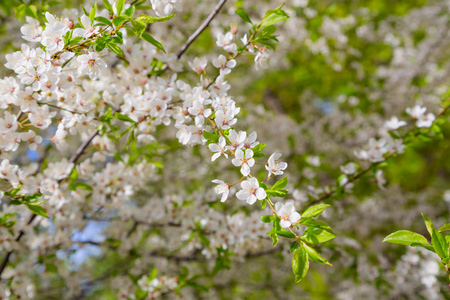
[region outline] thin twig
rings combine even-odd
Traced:
[[[200,34],[207,28],[210,23],[219,12],[227,0],[220,0],[215,7],[204,21],[191,36],[190,36],[177,54],[177,58],[179,59]]]

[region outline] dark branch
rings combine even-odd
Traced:
[[[197,38],[208,26],[210,23],[219,12],[227,0],[220,0],[215,7],[204,21],[191,36],[190,36],[177,54],[178,59],[181,57],[188,48]]]

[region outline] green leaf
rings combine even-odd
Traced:
[[[126,148],[128,149],[132,143],[135,139],[135,135],[134,134],[135,130],[134,129],[136,128],[133,128],[133,129],[129,135],[128,140],[127,138]]]
[[[274,190],[266,190],[267,194],[275,197],[285,197],[288,193],[288,191],[286,190],[272,191]]]
[[[332,266],[332,264],[318,253],[315,249],[305,244],[303,244],[303,246],[308,254],[308,257],[313,261],[319,264],[323,264],[327,265]]]
[[[130,19],[126,16],[118,16],[113,19],[113,24],[117,27],[119,26],[126,21]]]
[[[208,141],[213,143],[217,143],[219,139],[220,136],[218,134],[207,132],[205,129],[203,132],[203,137]]]
[[[261,152],[266,146],[266,144],[260,144],[256,145],[256,146],[252,148],[252,151],[255,153],[253,154],[257,154]]]
[[[268,10],[265,15],[262,21],[261,26],[262,27],[266,27],[283,21],[289,18],[289,15],[280,8],[283,6],[281,6],[277,8],[272,10]]]
[[[89,15],[83,5],[80,5],[83,11],[84,15],[88,16],[89,18]]]
[[[130,6],[127,10],[124,11],[124,15],[125,15],[131,18],[134,14],[135,10],[135,7],[134,6]]]
[[[117,0],[116,8],[117,14],[117,16],[120,16],[122,12],[125,2],[125,0]]]
[[[69,176],[69,185],[72,185],[78,178],[78,173],[75,167],[73,167],[71,172]]]
[[[450,229],[450,223],[446,223],[446,224],[442,226],[442,227],[437,230],[439,232],[449,231]]]
[[[154,268],[151,273],[148,279],[149,282],[156,278],[157,277],[158,269],[156,268]]]
[[[96,14],[97,10],[97,2],[95,2],[92,6],[89,16],[90,20],[91,20],[91,24],[93,24]]]
[[[422,235],[411,231],[405,230],[401,230],[396,232],[395,232],[387,236],[383,239],[383,242],[388,242],[398,244],[406,245],[410,245],[414,243],[424,245],[429,245],[429,244],[426,238]]]
[[[305,249],[304,247],[299,247],[294,253],[293,257],[292,262],[293,273],[295,274],[295,280],[297,283],[301,281],[306,275],[308,271],[309,267],[309,263],[308,254]]]
[[[273,218],[273,216],[271,215],[264,215],[266,216],[261,216],[261,221],[265,223],[271,223]]]
[[[326,242],[335,238],[336,236],[332,230],[328,227],[311,227],[307,229],[306,229],[303,235],[302,234],[302,239],[311,244],[317,244]]]
[[[418,243],[413,243],[409,246],[416,247],[421,247],[426,249],[432,252],[435,252],[434,248],[432,246],[420,244]]]
[[[268,198],[265,198],[259,201],[261,201],[261,209],[265,209],[267,205],[267,200],[266,199]]]
[[[286,190],[280,190],[276,191],[272,190],[268,190],[265,192],[269,195],[276,197],[285,197],[287,195],[288,191]]]
[[[247,14],[242,10],[236,10],[235,13],[241,17],[244,21],[248,23],[253,24],[251,20]]]
[[[314,206],[307,209],[301,216],[302,219],[309,219],[317,217],[320,215],[321,215],[325,208],[330,207],[330,205],[324,204],[320,204],[315,206]]]
[[[96,16],[94,20],[98,22],[103,23],[112,27],[113,26],[112,22],[108,19],[104,17],[100,16],[97,17]]]
[[[122,49],[117,45],[112,43],[108,43],[107,45],[106,43],[106,47],[116,54],[120,57],[124,57],[124,55]],[[134,120],[133,123],[135,123]]]
[[[291,253],[294,253],[295,251],[299,246],[299,245],[298,241],[294,241],[293,244],[292,242],[289,249]]]
[[[273,224],[272,231],[281,231],[280,220],[278,217],[274,216],[273,220]],[[272,245],[273,245],[274,248],[276,244],[277,244],[279,239],[277,234],[275,233],[270,234],[270,235],[273,241]]]
[[[43,208],[40,206],[31,204],[27,204],[27,206],[31,212],[32,212],[36,215],[42,216],[46,218],[49,218],[47,213],[44,208]]]
[[[285,188],[288,182],[288,177],[284,177],[284,178],[276,182],[271,188],[272,191],[283,190],[281,189]]]
[[[149,34],[146,32],[144,32],[141,37],[144,40],[148,42],[164,52],[165,53],[166,53],[165,50],[162,45]]]
[[[440,258],[444,258],[448,257],[448,245],[443,235],[437,231],[433,228],[432,234],[431,243],[434,248],[436,253]]]
[[[134,120],[127,116],[119,113],[117,111],[114,115],[114,119],[115,118],[122,121],[129,122],[133,124],[136,123]]]
[[[146,24],[145,23],[133,20],[131,20],[131,23],[133,27],[133,30],[138,38],[140,38],[144,32],[146,28]]]
[[[113,8],[109,2],[108,0],[103,0],[103,4],[106,9],[111,13],[113,13]]]
[[[422,213],[422,216],[428,232],[429,232],[430,237],[432,236],[432,232],[434,227],[433,223]]]
[[[150,16],[143,14],[134,20],[145,23],[152,23],[165,21],[170,19],[175,16],[175,14],[167,15],[169,16],[160,17],[156,17]]]
[[[294,238],[294,239],[296,238],[294,234],[290,232],[286,231],[278,230],[273,230],[267,233],[268,234],[276,234],[283,237],[290,238]]]
[[[202,244],[206,247],[209,247],[210,243],[209,239],[203,234],[199,234],[199,238],[201,243]]]
[[[93,191],[93,188],[89,185],[83,182],[77,182],[72,185],[73,190],[77,190],[75,189],[77,188],[85,190]]]

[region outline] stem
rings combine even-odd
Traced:
[[[213,10],[203,22],[191,36],[189,36],[189,37],[185,43],[181,48],[177,54],[177,58],[179,59],[184,53],[188,48],[197,38],[209,25],[210,23],[219,12],[226,2],[228,0],[222,0],[217,3],[217,4]]]
[[[234,186],[240,182],[246,177],[244,176],[242,176],[241,179],[240,179],[235,183],[229,186],[229,187],[233,187]]]

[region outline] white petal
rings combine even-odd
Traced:
[[[291,214],[289,218],[289,220],[291,223],[295,223],[300,220],[301,216],[298,212],[295,212]]]
[[[243,164],[241,167],[240,171],[243,176],[248,176],[250,173],[250,168],[247,164]]]
[[[291,222],[289,221],[281,220],[280,222],[280,226],[283,228],[287,228],[291,226]]]
[[[246,190],[241,190],[236,193],[236,197],[240,200],[245,200],[251,196],[251,194]]]
[[[216,144],[210,144],[209,147],[210,150],[214,152],[218,152],[220,149],[220,147]]]
[[[220,157],[220,153],[216,153],[212,156],[211,160],[214,161],[219,157]]]
[[[250,197],[247,198],[247,203],[251,205],[253,205],[256,201],[257,199],[255,195],[251,194]]]
[[[232,160],[232,164],[237,167],[237,166],[241,166],[242,165],[242,161],[236,158],[235,158],[233,159]]]
[[[264,189],[262,188],[258,188],[256,191],[256,195],[257,199],[261,200],[265,198],[266,198],[267,195]]]

